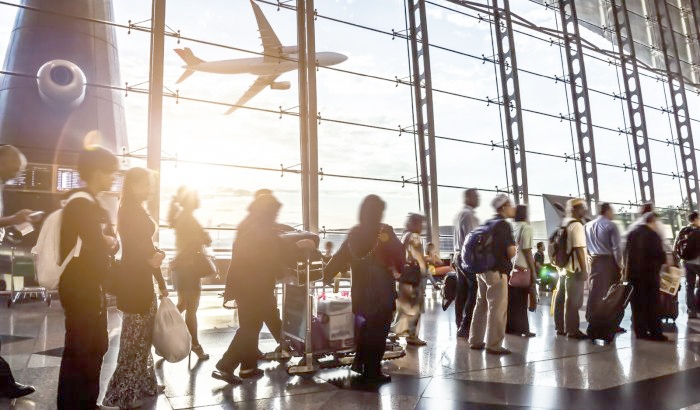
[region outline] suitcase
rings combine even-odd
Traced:
[[[674,324],[679,314],[679,310],[678,293],[675,295],[671,295],[664,292],[659,291],[658,294],[657,305],[659,318],[662,320],[672,320]]]
[[[630,300],[634,287],[629,283],[613,283],[606,294],[599,303],[593,306],[590,317],[588,329],[587,333],[592,340],[599,339],[603,340],[608,343],[612,341],[624,316],[624,312]]]

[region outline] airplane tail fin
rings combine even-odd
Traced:
[[[194,71],[192,70],[186,69],[180,77],[176,82],[176,84],[178,84],[182,82],[188,78],[188,77],[194,73]]]
[[[195,56],[190,48],[186,48],[182,49],[173,49],[185,62],[189,66],[194,66],[204,62],[204,61]]]

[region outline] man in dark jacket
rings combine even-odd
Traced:
[[[263,373],[257,366],[259,354],[257,347],[260,330],[268,312],[265,305],[274,290],[276,278],[289,263],[290,256],[286,250],[279,235],[279,227],[276,220],[281,205],[273,195],[264,193],[256,196],[249,208],[249,214],[239,225],[237,235],[233,245],[231,259],[223,301],[236,300],[238,308],[239,327],[229,347],[217,364],[212,377],[234,384],[241,382],[233,373],[240,363],[239,377],[244,378],[260,377]]]
[[[655,230],[657,223],[657,217],[655,213],[649,212],[643,215],[643,222],[635,227],[628,235],[625,249],[626,253],[626,262],[630,281],[634,287],[631,300],[633,326],[637,338],[655,341],[668,341],[667,337],[663,335],[661,321],[656,310],[656,303],[659,293],[659,272],[666,258],[661,239]]]

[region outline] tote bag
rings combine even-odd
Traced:
[[[162,357],[169,362],[179,362],[189,355],[191,348],[191,337],[181,313],[169,298],[163,297],[157,310],[155,320],[152,338],[152,343],[156,350],[156,354]]]

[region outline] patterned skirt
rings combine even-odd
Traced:
[[[151,354],[152,334],[157,307],[156,298],[154,297],[148,312],[144,314],[136,314],[124,313],[120,341],[120,347],[116,369],[111,378],[103,403],[109,406],[116,406],[122,408],[129,408],[131,404],[147,395],[152,396],[157,395],[157,381],[154,369],[154,362]]]

